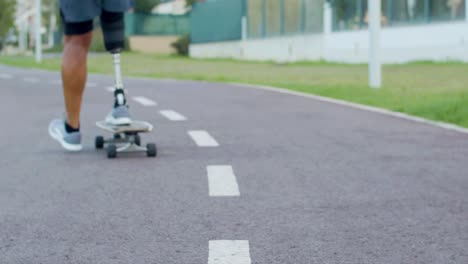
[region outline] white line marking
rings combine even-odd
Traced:
[[[250,252],[249,245],[249,241],[245,240],[210,240],[209,243],[209,255],[208,264],[251,264]]]
[[[98,84],[94,82],[88,82],[86,85],[86,87],[93,88],[98,86]]]
[[[172,121],[183,121],[187,120],[187,118],[180,114],[172,110],[163,110],[159,113],[168,119]]]
[[[23,81],[30,83],[35,83],[39,82],[39,79],[36,78],[26,77],[22,79],[24,80]]]
[[[226,165],[213,165],[211,166],[207,166],[207,172],[209,187],[209,196],[216,197],[236,196],[240,196],[239,187],[232,166]]]
[[[10,74],[8,74],[2,73],[4,74],[0,74],[0,79],[11,79],[14,77]]]
[[[50,82],[53,84],[58,85],[62,85],[62,81],[60,80],[54,80]]]
[[[211,137],[209,133],[205,131],[203,131],[197,130],[199,131],[188,131],[188,133],[192,138],[198,146],[203,147],[218,147],[219,145],[217,141],[212,137]]]
[[[399,112],[397,112],[381,108],[369,106],[337,99],[330,98],[321,96],[294,91],[284,88],[260,85],[247,84],[241,83],[227,83],[236,86],[246,88],[250,88],[291,95],[303,97],[313,99],[318,101],[325,102],[357,109],[371,112],[402,119],[414,122],[437,127],[461,133],[468,134],[468,129],[454,124],[444,122],[440,122],[427,119]]]
[[[133,97],[133,100],[143,105],[144,106],[156,106],[157,104],[156,102],[152,101],[152,100],[145,97],[139,96],[135,96],[137,97]]]

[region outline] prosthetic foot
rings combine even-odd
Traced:
[[[113,59],[115,79],[114,102],[113,108],[111,112],[107,116],[105,120],[109,125],[115,125],[119,126],[126,125],[131,125],[131,119],[123,85],[121,74],[120,59],[120,53],[112,53]]]

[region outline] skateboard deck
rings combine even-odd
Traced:
[[[147,122],[143,121],[138,121],[134,120],[131,124],[127,125],[122,125],[120,126],[108,124],[106,121],[100,121],[96,122],[96,125],[100,128],[111,133],[115,134],[126,133],[130,133],[147,132],[152,131],[153,127],[153,125]]]

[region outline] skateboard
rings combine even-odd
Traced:
[[[107,157],[110,159],[116,158],[118,153],[141,152],[146,152],[148,157],[157,157],[157,149],[155,143],[149,143],[145,146],[141,146],[141,138],[139,133],[144,133],[152,131],[153,127],[150,123],[142,121],[132,121],[132,124],[118,126],[109,124],[104,121],[99,121],[95,123],[99,128],[112,134],[114,137],[106,139],[102,136],[96,136],[95,141],[95,149],[101,149],[106,148]]]

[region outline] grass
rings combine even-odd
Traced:
[[[172,56],[151,55],[132,53],[125,53],[123,57],[123,70],[126,75],[143,77],[160,78],[169,78],[212,81],[221,82],[238,82],[268,85],[360,103],[406,113],[434,120],[448,122],[468,127],[468,64],[453,62],[440,63],[428,62],[418,62],[402,65],[392,65],[384,66],[384,85],[382,89],[375,90],[368,87],[367,82],[367,65],[353,65],[318,62],[301,62],[289,64],[279,64],[271,62],[247,62],[224,59],[194,59]],[[41,65],[36,64],[31,57],[0,57],[0,63],[14,66],[52,70],[59,70],[61,62],[59,58],[46,59]],[[107,55],[90,56],[88,65],[90,72],[108,74],[112,73],[111,58]]]

